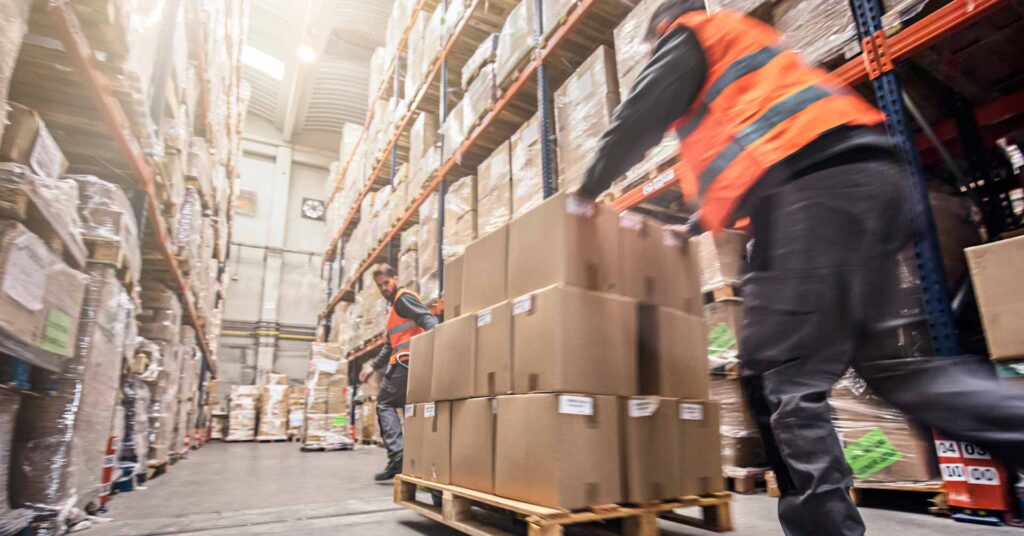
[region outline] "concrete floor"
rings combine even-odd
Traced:
[[[168,473],[150,482],[146,489],[113,497],[107,516],[113,521],[96,524],[84,534],[89,536],[170,535],[355,535],[391,536],[395,535],[450,536],[460,534],[391,503],[392,485],[372,483],[372,475],[384,465],[385,453],[376,447],[363,447],[351,452],[302,453],[296,443],[213,443],[191,453],[189,458],[171,467]],[[927,515],[863,508],[870,534],[925,536],[987,534],[1024,535],[1021,529],[996,529],[966,525]],[[733,507],[734,534],[746,536],[774,536],[783,534],[775,517],[775,500],[762,495],[735,496]],[[667,523],[662,533],[675,536],[712,534]]]

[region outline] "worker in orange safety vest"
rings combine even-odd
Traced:
[[[685,201],[697,209],[688,227],[689,232],[720,231],[747,217],[754,240],[750,260],[751,272],[743,282],[743,326],[740,344],[742,382],[749,409],[761,432],[780,487],[779,517],[788,535],[863,535],[865,526],[847,491],[853,480],[832,423],[828,396],[833,384],[852,366],[880,396],[922,424],[939,429],[950,438],[979,444],[1008,463],[1024,464],[1024,392],[997,382],[990,365],[966,359],[911,358],[900,354],[899,331],[922,320],[899,315],[898,255],[914,238],[908,181],[883,128],[884,115],[850,90],[781,45],[780,33],[753,18],[727,11],[708,14],[702,0],[667,0],[656,10],[650,22],[648,38],[656,41],[650,58],[601,139],[577,193],[584,198],[596,198],[637,163],[671,130],[680,138],[680,162],[676,168]]]
[[[374,371],[382,372],[383,376],[376,408],[380,433],[388,455],[388,462],[383,472],[375,475],[375,481],[388,481],[401,472],[404,450],[402,424],[397,411],[404,410],[409,370],[410,342],[413,337],[435,327],[438,322],[437,318],[426,308],[417,294],[399,286],[397,273],[393,267],[387,264],[379,264],[372,273],[377,288],[389,303],[384,345],[374,359],[364,364],[359,376],[360,382],[365,382]]]

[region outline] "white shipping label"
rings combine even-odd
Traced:
[[[957,441],[943,440],[936,440],[935,443],[937,456],[942,457],[951,457],[958,458],[961,456]]]
[[[404,413],[406,417],[411,417],[415,416],[415,404],[406,404],[405,407]]]
[[[984,448],[972,443],[966,442],[961,442],[961,446],[963,454],[963,458],[968,459],[991,459],[990,454]]]
[[[46,128],[40,128],[38,132],[36,141],[29,159],[30,166],[37,174],[54,179],[59,178],[62,172],[62,167],[63,155],[59,147],[49,132]]]
[[[558,402],[558,412],[564,414],[590,416],[594,415],[594,399],[591,397],[567,395],[560,395]]]
[[[593,201],[574,195],[567,195],[565,199],[566,205],[566,212],[571,215],[587,217],[588,218],[593,217],[595,212],[595,206]]]
[[[424,405],[424,418],[434,418],[436,411],[436,407],[435,403],[428,403]]]
[[[337,371],[339,365],[339,361],[336,361],[319,356],[314,358],[314,362],[317,369],[326,373],[331,374],[335,374]]]
[[[965,473],[963,464],[940,464],[940,472],[942,480],[947,481],[966,481],[967,479]]]
[[[639,399],[629,399],[627,403],[627,412],[629,417],[634,418],[650,417],[656,413],[660,404],[658,400],[643,398]]]
[[[997,486],[1001,485],[1001,480],[998,472],[994,467],[972,466],[968,466],[965,468],[967,476],[967,482],[971,484],[990,485]]]
[[[679,406],[679,418],[682,420],[696,420],[700,421],[704,420],[704,407],[699,404],[681,403]]]
[[[477,327],[482,327],[491,324],[492,320],[492,310],[486,310],[478,313],[477,318]]]
[[[619,219],[619,224],[620,228],[626,229],[638,232],[644,229],[644,220],[642,216],[634,212],[627,211],[620,214]]]
[[[532,295],[527,295],[514,299],[512,310],[513,315],[518,315],[528,313],[532,311]]]
[[[33,235],[24,235],[16,240],[12,245],[8,257],[1,288],[4,293],[31,311],[38,311],[43,308],[46,289],[46,278],[48,262],[47,252],[39,249],[46,247]]]

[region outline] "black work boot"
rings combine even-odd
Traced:
[[[374,480],[377,482],[382,482],[391,480],[395,478],[395,476],[401,473],[403,458],[403,453],[400,452],[389,456],[388,464],[386,466],[383,472],[379,473],[374,476]]]

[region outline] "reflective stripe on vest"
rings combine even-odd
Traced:
[[[746,193],[769,169],[827,132],[840,126],[877,125],[884,121],[884,115],[858,96],[829,81],[826,71],[805,64],[797,53],[780,48],[781,35],[764,23],[735,12],[721,11],[711,15],[697,11],[683,14],[665,30],[684,25],[693,32],[705,53],[707,64],[707,77],[698,97],[684,116],[672,124],[680,140],[680,161],[676,169],[686,201],[701,201],[701,224],[706,230],[718,231],[732,222],[735,207]]]

